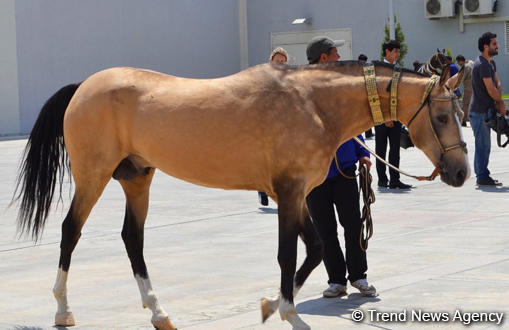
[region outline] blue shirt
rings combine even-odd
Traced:
[[[459,70],[458,69],[454,63],[451,63],[450,66],[450,77],[454,76],[457,72],[458,73]]]
[[[340,167],[342,171],[352,166],[355,166],[361,157],[369,157],[369,152],[352,138],[343,144],[337,149],[336,154]],[[335,176],[341,175],[337,169],[335,159],[333,159],[331,164],[329,170],[327,178],[337,177]],[[359,135],[358,138],[364,142],[363,136]]]
[[[474,66],[472,70],[472,84],[473,92],[470,104],[470,111],[481,113],[487,113],[489,108],[493,108],[495,105],[494,101],[489,94],[482,78],[491,78],[495,87],[496,87],[495,75],[496,71],[496,65],[493,60],[489,62],[483,56],[479,56],[474,62]]]

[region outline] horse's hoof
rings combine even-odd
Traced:
[[[177,328],[173,325],[168,317],[167,317],[160,320],[154,321],[152,321],[153,327],[159,330],[177,330]]]
[[[73,316],[72,312],[66,312],[62,313],[57,313],[55,316],[55,325],[60,326],[74,326],[75,324],[74,316]]]
[[[263,323],[274,313],[277,308],[278,307],[273,305],[275,305],[275,302],[270,300],[266,298],[262,298],[261,301],[262,322]]]

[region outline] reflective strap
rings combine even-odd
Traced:
[[[395,121],[397,121],[397,92],[400,75],[400,71],[394,71],[392,78],[391,91],[390,99],[391,119]]]
[[[376,83],[375,68],[373,64],[368,64],[363,67],[366,88],[368,96],[368,101],[371,110],[374,123],[375,126],[381,124],[385,122],[382,112],[380,103],[380,99],[378,93]]]

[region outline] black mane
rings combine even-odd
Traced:
[[[319,69],[332,70],[343,67],[348,66],[363,66],[370,63],[356,60],[347,60],[343,61],[329,63],[325,63],[306,65],[294,65],[272,64],[272,65],[277,68],[284,71],[307,70],[314,70]],[[406,68],[396,67],[396,69],[402,72],[419,76],[424,77],[429,77],[426,75]],[[371,61],[376,67],[385,67],[394,70],[395,66],[391,64],[380,61]]]

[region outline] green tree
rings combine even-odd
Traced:
[[[395,27],[395,40],[399,42],[401,46],[400,51],[401,49],[401,53],[397,63],[400,66],[404,66],[404,62],[403,60],[405,57],[408,51],[408,47],[405,42],[405,37],[402,31],[402,29],[400,23],[398,22],[396,17],[394,17]],[[385,36],[383,41],[381,45],[381,57],[382,61],[385,56],[383,49],[383,45],[386,41],[390,40],[390,36],[389,25],[387,22],[384,27]]]
[[[451,56],[452,60],[452,64],[453,63],[457,62],[455,61],[455,57],[454,57],[450,48],[446,48],[446,55]]]

